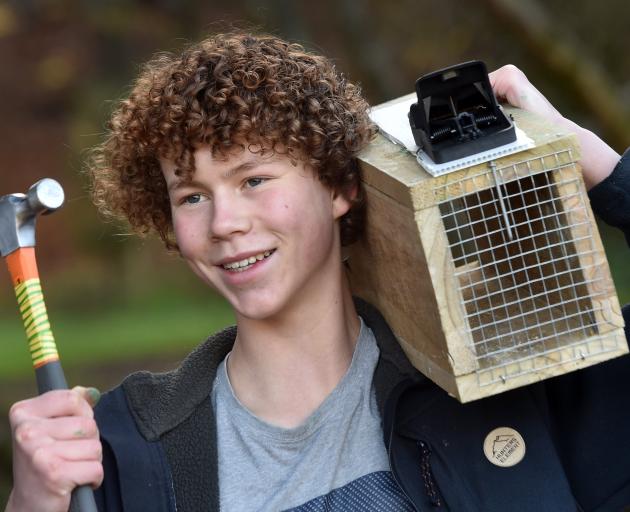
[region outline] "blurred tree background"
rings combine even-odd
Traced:
[[[108,388],[136,368],[168,369],[207,334],[233,320],[225,304],[196,281],[176,256],[167,254],[156,240],[128,237],[125,227],[102,223],[90,203],[81,171],[86,151],[100,140],[108,114],[116,100],[124,96],[139,65],[157,51],[175,50],[206,35],[232,26],[247,27],[279,35],[331,56],[353,81],[360,82],[369,101],[375,104],[413,91],[415,78],[427,72],[466,60],[483,59],[491,69],[506,63],[516,63],[565,115],[596,131],[621,152],[630,144],[630,60],[625,57],[630,41],[627,23],[630,6],[626,0],[609,0],[605,3],[582,0],[480,0],[471,3],[454,0],[321,0],[317,2],[233,0],[109,0],[0,0],[0,194],[22,191],[42,176],[55,177],[65,186],[68,201],[62,210],[38,222],[38,258],[50,316],[69,381]],[[7,271],[0,270],[0,435],[0,504],[10,483],[10,447],[6,412],[10,403],[35,392],[30,362]],[[619,233],[602,228],[621,302],[630,301],[630,269],[623,261],[626,249]]]

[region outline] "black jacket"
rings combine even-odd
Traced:
[[[383,417],[383,433],[395,479],[418,510],[491,511],[617,511],[630,504],[630,360],[627,356],[550,380],[463,405],[413,369],[380,314],[370,306],[358,300],[357,310],[374,333],[381,352],[374,378],[377,401]],[[96,494],[100,510],[219,511],[216,430],[210,395],[218,364],[230,350],[237,332],[233,327],[215,335],[193,352],[177,370],[164,374],[137,373],[127,378],[119,387],[105,395],[95,410],[104,446],[105,482]],[[590,192],[593,208],[608,222],[623,229],[630,243],[630,153],[626,153],[613,174]],[[494,467],[484,456],[482,446],[485,435],[498,426],[511,426],[523,436],[526,446],[526,458],[511,468]],[[626,326],[630,323],[630,308],[624,307]]]

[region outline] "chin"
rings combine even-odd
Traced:
[[[237,316],[252,320],[261,321],[273,318],[285,310],[284,303],[277,295],[271,296],[261,296],[261,294],[251,294],[251,296],[245,297],[241,296],[230,302]]]
[[[247,304],[245,305],[239,305],[238,308],[234,307],[237,317],[249,320],[260,321],[270,320],[278,315],[282,310],[282,308],[274,306],[270,304],[257,304],[251,305]]]

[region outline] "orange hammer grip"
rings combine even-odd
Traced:
[[[30,279],[39,279],[34,247],[24,247],[18,249],[6,256],[6,261],[14,286],[16,286]]]

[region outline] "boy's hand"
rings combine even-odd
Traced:
[[[523,72],[513,65],[507,65],[489,74],[490,81],[497,97],[501,101],[506,101],[516,107],[536,113],[556,124],[561,125],[577,135],[581,148],[581,158],[579,162],[582,167],[584,180],[588,189],[600,182],[610,174],[619,160],[620,155],[593,133],[581,127],[562,116],[548,100],[531,84]]]
[[[71,390],[57,390],[14,404],[9,414],[13,443],[13,473],[14,485],[5,512],[24,511],[68,511],[71,492],[76,486],[87,484],[97,488],[103,480],[102,449],[92,409],[100,395],[94,388],[77,387]]]

